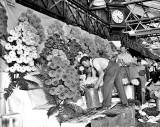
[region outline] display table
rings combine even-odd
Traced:
[[[115,119],[112,117],[110,117],[110,114],[115,114],[119,117],[118,118],[117,124],[121,125],[118,127],[131,127],[130,125],[134,125],[134,108],[132,107],[122,108],[116,107],[111,110],[104,109],[94,110],[96,109],[91,110],[87,110],[89,111],[84,115],[66,121],[61,124],[61,127],[84,127],[93,120],[97,118],[106,118],[106,114],[108,114],[109,115],[107,119]],[[1,127],[53,127],[54,124],[54,127],[60,127],[60,125],[56,117],[53,114],[52,116],[48,118],[47,114],[47,110],[49,109],[34,109],[20,114],[15,114],[5,115],[1,117],[4,119],[9,121],[11,121],[6,124],[5,124]],[[13,118],[14,120],[16,122],[13,122]],[[123,126],[126,125],[127,123],[127,126]],[[125,120],[125,124],[124,122]],[[108,127],[110,127],[109,125]],[[129,123],[129,126],[128,125]]]

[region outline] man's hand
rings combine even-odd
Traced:
[[[96,83],[94,88],[97,89],[99,88],[99,85],[97,84]]]

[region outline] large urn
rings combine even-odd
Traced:
[[[98,89],[92,88],[87,88],[85,91],[85,96],[86,100],[87,108],[94,108],[101,107],[100,99],[99,98]]]

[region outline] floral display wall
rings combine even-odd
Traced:
[[[92,57],[103,57],[111,59],[115,53],[115,47],[107,40],[101,38],[95,35],[89,33],[77,27],[68,25],[60,21],[47,16],[22,6],[18,4],[15,4],[15,7],[11,7],[6,4],[4,4],[7,11],[8,21],[7,20],[8,28],[7,26],[8,32],[5,40],[1,40],[2,47],[5,49],[4,53],[2,56],[8,77],[5,78],[10,80],[10,82],[4,85],[5,97],[7,100],[12,94],[17,87],[22,90],[26,90],[37,89],[41,90],[45,93],[48,103],[53,104],[53,107],[50,108],[48,112],[48,116],[52,115],[56,110],[62,109],[61,105],[68,101],[76,102],[81,96],[81,87],[79,71],[79,61],[80,57],[84,54],[88,55]],[[82,113],[81,107],[77,112],[77,107],[71,105],[66,109],[73,113],[69,116],[72,117],[78,114],[76,113]],[[36,101],[42,101],[42,94],[32,92],[32,94],[37,94],[38,99]],[[30,78],[25,78],[29,75]]]

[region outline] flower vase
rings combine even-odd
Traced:
[[[87,108],[94,108],[101,107],[101,104],[99,98],[98,89],[92,88],[87,88],[85,91],[85,96],[86,100]]]
[[[160,98],[157,98],[156,101],[156,107],[157,111],[160,111]]]
[[[135,99],[135,94],[134,85],[128,85],[124,86],[124,87],[127,98],[128,99]]]

